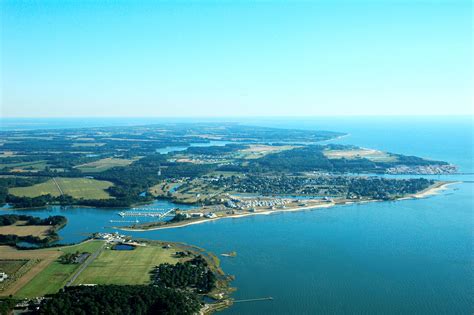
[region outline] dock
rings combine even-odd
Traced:
[[[236,300],[232,301],[235,303],[237,303],[252,302],[265,301],[269,301],[273,300],[273,297],[263,297],[261,298],[246,299]]]
[[[141,208],[143,209],[136,208],[132,208],[132,210],[130,211],[124,211],[117,213],[122,217],[157,217],[160,219],[170,214],[176,210],[175,208],[167,210],[168,211],[163,212],[163,209],[149,208]]]

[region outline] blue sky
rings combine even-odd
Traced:
[[[4,1],[0,4],[2,11],[1,48],[1,114],[5,117],[124,116],[305,116],[338,115],[454,115],[472,114],[472,1],[404,1],[400,0],[358,1],[196,1]]]

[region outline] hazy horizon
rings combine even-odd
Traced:
[[[301,116],[434,115],[472,115],[472,3],[468,1],[418,1],[409,3],[397,0],[369,1],[323,1],[288,3],[280,1],[255,2],[251,1],[227,2],[208,1],[200,2],[64,2],[58,1],[26,2],[6,0],[0,3],[2,14],[1,47],[1,117],[151,117]]]

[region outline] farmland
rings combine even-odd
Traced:
[[[104,250],[81,274],[74,284],[118,284],[122,285],[127,284],[144,284],[149,282],[150,278],[150,272],[154,266],[164,263],[176,263],[180,259],[173,257],[176,249],[170,248],[165,249],[160,246],[145,246],[143,247],[138,247],[134,250],[128,251],[120,251],[108,249]]]
[[[0,296],[16,295],[17,291],[21,288],[42,271],[50,264],[62,254],[59,251],[51,249],[43,250],[28,251],[24,251],[18,250],[12,247],[6,246],[0,246],[0,260],[23,260],[27,261],[38,260],[39,262],[35,263],[28,271],[4,290],[0,291]],[[47,281],[46,282],[41,285],[46,285]]]
[[[53,228],[51,225],[23,225],[23,222],[20,221],[12,225],[0,226],[0,235],[7,235],[11,234],[19,236],[26,236],[30,235],[35,236],[42,238],[45,238],[50,230]]]
[[[33,297],[56,292],[64,286],[69,278],[72,276],[79,266],[78,264],[63,264],[56,260],[65,253],[72,253],[77,251],[84,252],[94,252],[100,248],[104,243],[100,241],[89,241],[77,245],[64,247],[53,249],[45,249],[29,251],[17,251],[11,248],[7,248],[15,255],[29,255],[30,258],[38,258],[43,260],[38,265],[42,264],[37,272],[26,281],[23,278],[19,279],[20,284],[16,286],[20,289],[14,295],[18,297]],[[0,256],[2,253],[3,248],[0,248]]]
[[[42,183],[25,187],[15,187],[9,189],[9,193],[16,196],[27,197],[35,197],[49,194],[52,196],[59,196],[62,194],[69,195],[78,199],[108,199],[112,197],[104,190],[112,186],[112,183],[107,181],[103,181],[87,178],[54,178]]]
[[[143,246],[137,246],[135,250],[127,251],[112,250],[108,244],[99,255],[79,276],[73,284],[116,284],[120,285],[131,284],[145,284],[150,282],[150,271],[156,266],[163,263],[174,263],[187,260],[188,258],[178,258],[174,256],[175,252],[183,249],[180,245],[170,244],[169,247],[163,248],[163,244],[159,242],[153,242]],[[105,245],[104,241],[94,240],[85,242],[75,245],[55,248],[23,251],[5,246],[0,246],[0,268],[2,259],[13,259],[26,261],[35,259],[39,261],[24,275],[7,288],[4,292],[0,292],[3,296],[11,294],[19,298],[28,298],[58,292],[78,270],[81,264],[64,264],[58,261],[59,256],[68,253],[73,253],[77,251],[93,253],[98,251]]]
[[[92,173],[97,172],[101,172],[109,169],[115,167],[122,167],[130,165],[130,164],[136,160],[137,159],[129,159],[109,158],[105,158],[100,160],[80,165],[74,167],[84,172]]]

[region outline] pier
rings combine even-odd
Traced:
[[[265,297],[261,298],[247,299],[235,300],[232,302],[236,303],[253,302],[264,301],[268,301],[273,300],[273,297]]]
[[[175,208],[163,212],[163,209],[149,208],[141,208],[143,209],[136,208],[132,208],[132,211],[125,211],[117,213],[122,217],[157,217],[160,219],[170,214],[176,210]]]

